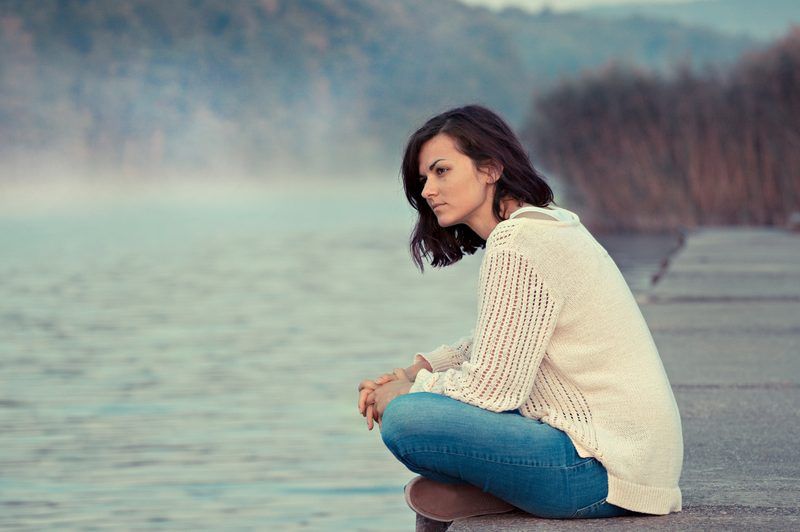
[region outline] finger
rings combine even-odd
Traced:
[[[379,426],[382,419],[382,412],[378,412],[377,405],[374,410],[374,416],[375,421],[379,423]]]
[[[358,384],[358,390],[359,392],[365,388],[375,389],[378,385],[375,381],[367,379]]]
[[[360,391],[365,388],[370,388],[374,389],[377,385],[374,380],[368,379],[366,379],[360,383],[359,382],[358,391]]]
[[[362,415],[362,416],[366,415],[365,411],[367,404],[367,397],[372,391],[368,388],[364,388],[359,394],[359,398],[358,405],[359,411]]]
[[[373,419],[374,413],[374,407],[371,405],[367,407],[367,414],[366,416],[368,429],[371,431],[373,429],[374,423]]]
[[[375,390],[365,388],[361,393],[359,399],[359,409],[363,416],[365,414],[365,410],[368,405],[374,402],[374,396]]]

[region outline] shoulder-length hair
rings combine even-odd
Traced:
[[[458,261],[466,254],[473,255],[478,248],[484,249],[487,242],[464,223],[441,228],[433,211],[421,195],[424,185],[419,178],[419,153],[425,142],[440,133],[453,137],[457,150],[471,158],[477,169],[484,169],[495,163],[502,163],[503,171],[496,185],[492,209],[497,220],[501,220],[500,203],[503,198],[510,198],[541,207],[554,203],[553,192],[540,173],[535,169],[517,137],[507,123],[494,112],[480,105],[468,105],[446,111],[431,118],[409,137],[404,153],[401,171],[406,198],[419,215],[410,240],[412,258],[420,270],[424,273],[423,258],[430,256],[430,262],[433,267],[448,266]]]

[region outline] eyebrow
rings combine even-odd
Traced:
[[[444,158],[439,158],[430,164],[428,169],[431,170],[432,170],[436,163],[442,160],[444,160]]]

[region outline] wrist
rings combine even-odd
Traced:
[[[423,355],[417,354],[414,358],[415,373],[419,371],[419,369],[425,369],[433,373],[433,368],[429,362]]]
[[[414,381],[418,372],[424,367],[419,363],[415,363],[410,366],[404,369],[404,370],[409,381]]]

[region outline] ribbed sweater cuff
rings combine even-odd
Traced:
[[[671,488],[663,488],[632,483],[621,479],[608,473],[608,489],[607,502],[634,511],[644,513],[662,515],[682,510],[682,496],[679,487]]]
[[[444,344],[439,347],[429,352],[425,353],[420,352],[415,354],[415,363],[417,356],[422,357],[430,364],[434,372],[444,371],[454,367],[457,365],[456,354],[449,345]]]

